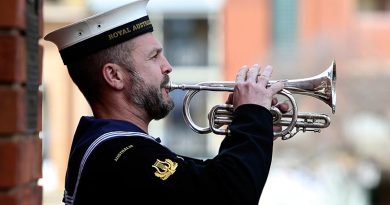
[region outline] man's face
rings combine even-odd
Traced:
[[[173,69],[163,54],[161,46],[151,33],[147,33],[133,39],[132,54],[132,64],[135,74],[132,78],[132,82],[130,88],[131,90],[129,98],[135,103],[145,109],[150,118],[158,120],[166,116],[174,106],[172,99],[168,94],[169,90],[163,87],[170,80],[168,75]]]

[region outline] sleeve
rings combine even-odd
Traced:
[[[232,196],[232,201],[236,201],[245,204],[258,204],[259,199],[269,173],[272,159],[273,143],[272,114],[266,108],[256,105],[249,104],[238,107],[234,113],[234,119],[230,127],[231,134],[224,139],[221,145],[218,156],[214,160],[214,165],[219,172],[224,173],[224,181],[227,185],[224,187],[227,194]]]
[[[186,159],[182,160],[174,159],[177,164],[176,173],[172,174],[171,179],[160,184],[161,180],[156,182],[160,185],[174,187],[175,193],[179,193],[186,198],[193,196],[203,196],[192,200],[196,204],[204,204],[203,199],[208,199],[208,202],[218,204],[258,204],[260,196],[267,179],[272,159],[273,138],[272,121],[272,115],[268,110],[261,106],[249,104],[241,106],[236,109],[234,113],[234,120],[230,126],[231,134],[222,141],[218,155],[212,159],[206,161],[202,163],[196,160]]]
[[[235,110],[234,115],[234,119],[230,127],[231,134],[222,141],[218,155],[211,159],[205,161],[179,156],[160,144],[146,142],[140,143],[133,143],[134,147],[123,153],[123,154],[115,164],[119,165],[122,172],[127,174],[121,175],[121,180],[125,182],[127,177],[139,189],[135,190],[139,192],[142,188],[154,190],[154,196],[157,198],[161,197],[175,201],[175,204],[238,204],[242,205],[251,204],[258,204],[261,193],[267,179],[271,163],[272,155],[273,138],[272,123],[272,114],[266,109],[257,105],[242,105]]]

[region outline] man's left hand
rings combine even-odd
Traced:
[[[275,96],[272,100],[272,106],[276,106],[282,113],[285,113],[289,111],[289,104],[286,102],[278,103],[278,100]],[[281,125],[274,125],[273,127],[273,131],[275,132],[279,132],[283,129]],[[274,137],[274,140],[278,139],[276,138],[278,137]]]

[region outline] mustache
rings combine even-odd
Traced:
[[[164,75],[164,77],[160,86],[161,88],[165,88],[170,81],[170,77],[168,75]]]

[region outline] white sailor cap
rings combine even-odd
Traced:
[[[71,62],[91,54],[95,52],[118,44],[145,33],[154,31],[146,11],[148,0],[133,0],[129,3],[106,12],[92,16],[54,31],[46,35],[43,39],[53,42],[58,48],[65,66],[66,65]]]

